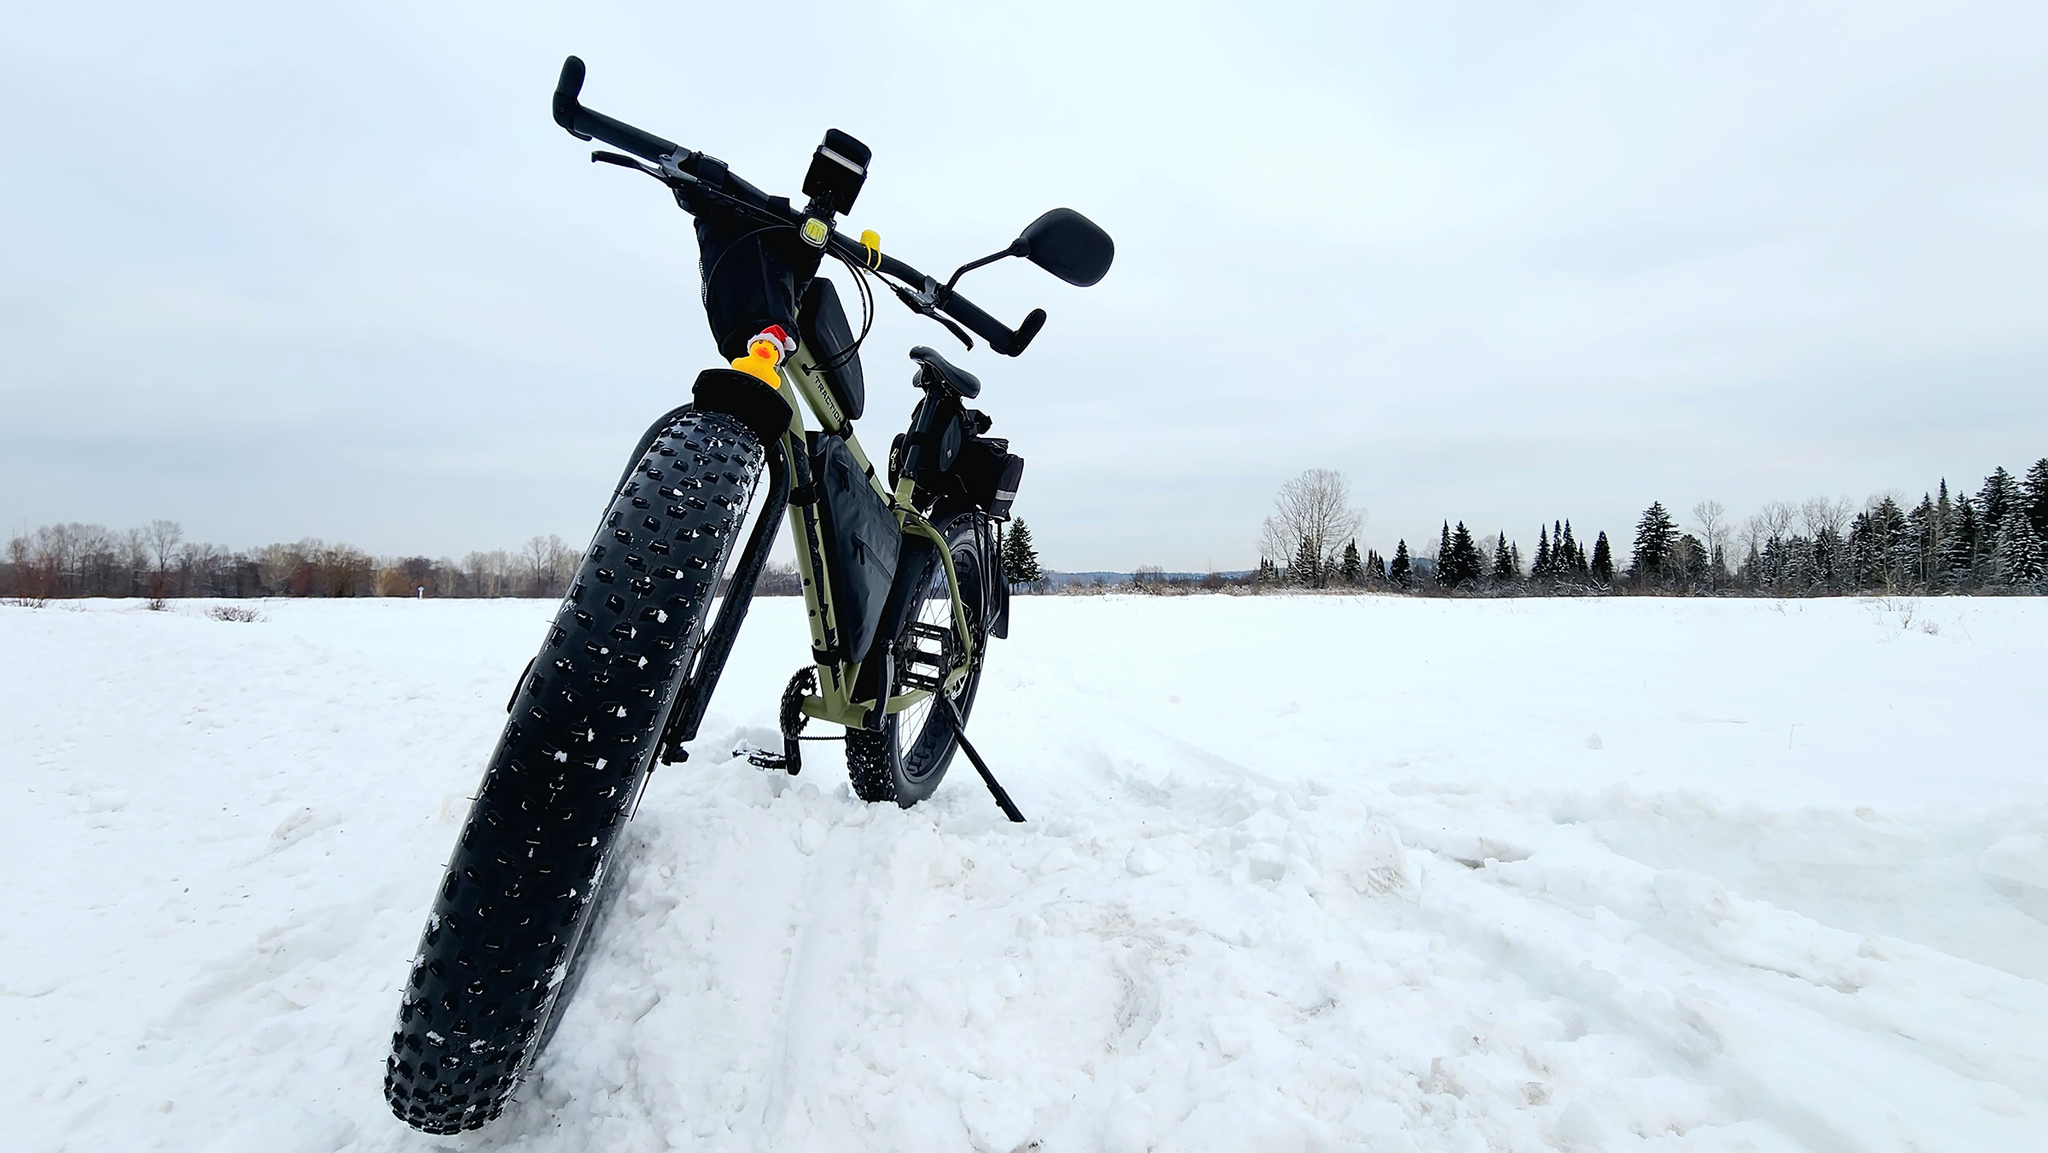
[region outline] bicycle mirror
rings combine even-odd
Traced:
[[[1044,213],[1025,228],[1020,238],[1028,249],[1024,254],[1030,261],[1069,284],[1085,287],[1098,283],[1109,269],[1114,257],[1114,241],[1105,231],[1077,211],[1067,208],[1057,208]]]

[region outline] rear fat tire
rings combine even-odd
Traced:
[[[851,787],[862,800],[872,803],[891,801],[906,809],[930,796],[942,780],[958,748],[958,741],[940,703],[933,699],[886,718],[879,733],[852,727],[846,732],[846,757]],[[984,539],[972,513],[963,513],[936,527],[947,542],[960,583],[976,651],[965,680],[952,698],[964,725],[971,713],[986,652],[987,632],[979,610],[980,584],[994,561],[983,554]],[[935,558],[924,598],[912,608],[906,619],[953,624],[944,568]],[[901,645],[901,632],[888,643]]]
[[[538,656],[527,671],[448,866],[406,983],[385,1078],[386,1098],[395,1115],[424,1132],[446,1134],[480,1127],[500,1114],[513,1089],[542,1049],[582,951],[579,947],[618,835],[634,804],[681,676],[688,668],[764,460],[755,435],[728,415],[688,411],[677,414],[649,446],[613,500]]]

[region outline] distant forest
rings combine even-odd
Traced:
[[[1870,498],[1859,511],[1846,500],[1772,502],[1739,523],[1715,500],[1696,503],[1684,525],[1659,501],[1640,516],[1624,558],[1603,530],[1590,541],[1567,519],[1540,526],[1532,552],[1503,532],[1474,535],[1463,522],[1444,522],[1438,539],[1417,549],[1400,540],[1390,557],[1356,543],[1363,514],[1348,507],[1349,488],[1340,473],[1312,469],[1285,486],[1263,531],[1260,566],[1244,576],[1168,576],[1156,567],[1140,567],[1128,585],[1066,584],[1056,591],[1085,594],[1119,588],[1152,593],[1259,592],[1302,589],[1452,596],[1685,595],[2022,594],[2048,591],[2048,457],[2017,478],[2000,466],[1971,494],[1952,494],[1945,479],[1913,505],[1891,493]],[[14,534],[0,563],[0,597],[37,602],[51,598],[450,597],[559,597],[567,591],[579,554],[557,536],[533,537],[518,549],[468,553],[464,558],[375,557],[351,545],[308,539],[240,551],[187,539],[177,522],[160,520],[124,531],[73,522]],[[1019,521],[1005,541],[1004,561],[1020,591],[1055,591],[1040,571],[1028,528]],[[794,571],[784,564],[763,574],[760,593],[791,596],[800,590]]]
[[[1952,495],[1945,479],[1911,505],[1892,493],[1871,497],[1859,512],[1849,501],[1815,498],[1797,506],[1775,501],[1738,524],[1718,501],[1699,501],[1683,526],[1661,502],[1652,502],[1638,520],[1625,559],[1602,530],[1589,543],[1568,519],[1540,526],[1532,556],[1504,532],[1475,536],[1463,522],[1444,522],[1438,540],[1417,551],[1402,539],[1389,559],[1370,548],[1361,556],[1354,533],[1363,515],[1347,507],[1348,487],[1339,473],[1313,469],[1285,486],[1265,527],[1260,567],[1245,580],[1252,586],[1373,590],[1484,596],[1616,594],[1806,596],[1866,594],[2024,594],[2048,591],[2048,457],[2018,478],[1999,466],[1973,494]]]
[[[421,556],[377,558],[353,546],[310,539],[241,551],[186,539],[178,522],[157,520],[142,528],[115,531],[99,525],[71,523],[44,526],[11,538],[0,572],[0,595],[30,599],[94,597],[184,598],[412,596],[449,597],[559,597],[565,593],[580,555],[557,536],[533,537],[518,549],[468,553],[462,560]]]

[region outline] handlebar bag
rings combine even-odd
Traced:
[[[843,361],[822,373],[846,419],[855,421],[863,415],[865,397],[862,367],[857,353],[852,351],[855,340],[833,281],[816,275],[804,291],[799,310],[799,329],[805,349],[823,366],[835,361]]]
[[[813,279],[823,253],[804,245],[794,227],[762,226],[729,211],[710,207],[700,210],[694,222],[700,248],[700,275],[704,308],[721,356],[730,360],[745,356],[749,339],[772,324],[790,332],[798,332],[797,288]]]
[[[901,528],[842,438],[835,435],[818,435],[814,441],[813,472],[818,493],[831,591],[845,661],[862,661],[871,646],[897,567],[902,543]]]

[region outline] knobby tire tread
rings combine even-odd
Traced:
[[[480,1127],[498,1116],[543,1044],[561,992],[608,860],[643,782],[664,719],[703,634],[716,587],[732,551],[764,458],[757,437],[728,415],[687,411],[673,414],[614,497],[542,648],[516,691],[511,712],[451,858],[406,983],[385,1080],[386,1099],[396,1116],[427,1133],[448,1134]]]

